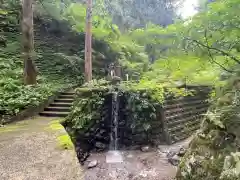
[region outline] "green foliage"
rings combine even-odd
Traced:
[[[127,72],[131,72],[136,71],[142,72],[148,63],[147,60],[147,55],[145,54],[144,47],[134,42],[132,38],[126,34],[121,34],[117,25],[113,24],[111,17],[105,15],[104,17],[93,14],[92,21],[93,26],[92,29],[93,37],[97,40],[101,41],[107,44],[109,46],[105,50],[105,55],[110,57],[106,57],[113,62],[118,62],[124,67]],[[85,32],[85,25],[86,7],[79,3],[71,3],[64,12],[63,19],[68,22],[72,25],[72,29],[77,32]],[[94,48],[97,50],[99,49]]]
[[[20,11],[17,10],[20,10],[20,1],[18,0],[3,0],[1,1],[0,10],[0,42],[6,40],[4,35],[5,33],[3,32],[17,32],[15,31],[19,28],[16,26],[14,26],[19,24]]]
[[[178,83],[183,84],[185,83],[191,85],[219,85],[220,83],[220,77],[219,75],[221,71],[221,69],[215,65],[214,67],[210,62],[206,61],[200,57],[183,55],[184,56],[180,56],[176,57],[177,56],[170,57],[156,61],[151,67],[152,71],[151,71],[144,73],[142,78],[146,80],[152,81],[170,86]]]
[[[143,1],[145,0],[120,0],[116,1],[106,0],[99,0],[93,4],[97,4],[93,7],[95,9],[95,13],[102,16],[107,14],[112,17],[114,23],[118,25],[122,32],[126,32],[127,30],[141,27],[145,27],[148,22],[151,22],[158,25],[165,26],[171,24],[176,17],[176,9],[179,8],[175,5],[178,3],[181,4],[181,1],[171,0],[167,1],[161,0]]]
[[[148,81],[142,80],[138,83],[130,82],[126,82],[126,83],[121,85],[122,87],[120,88],[124,90],[122,91],[128,91],[138,93],[140,93],[140,91],[143,91],[148,94],[148,96],[152,97],[152,99],[153,99],[160,103],[163,103],[164,99],[164,86],[153,82],[154,81]]]
[[[123,83],[120,85],[121,89],[132,92],[138,93],[142,91],[143,91],[149,95],[147,96],[149,96],[159,104],[163,104],[166,99],[166,98],[177,97],[182,97],[190,95],[193,95],[194,93],[193,91],[185,89],[186,88],[180,88],[176,85],[169,86],[171,85],[168,83],[159,83],[159,81],[152,80],[150,79],[142,78],[138,83],[134,82],[127,82]]]
[[[69,66],[74,62],[68,63],[63,61],[57,68],[56,65],[57,61],[49,60],[44,69],[48,72],[52,70],[52,68],[50,64],[54,63],[55,69],[55,75],[51,75],[47,73],[41,73],[38,77],[38,84],[35,86],[25,86],[23,83],[23,76],[22,78],[23,70],[23,61],[20,55],[20,49],[21,47],[18,39],[20,35],[13,33],[9,33],[6,37],[7,40],[6,47],[0,49],[0,106],[0,121],[3,122],[10,116],[16,115],[16,114],[30,106],[36,106],[46,100],[57,91],[61,91],[64,89],[71,87],[77,83],[77,79],[73,77],[75,73],[73,70],[72,77],[67,75],[65,70],[65,76],[57,73],[57,70],[62,71],[67,68],[69,69],[73,66],[67,67],[63,66]],[[36,42],[37,44],[40,42]]]
[[[231,153],[231,156],[229,156],[225,157],[224,165],[223,169],[223,173],[222,171],[220,179],[229,180],[237,180],[240,175],[240,152],[235,152],[237,153]]]
[[[218,85],[222,83],[220,76],[223,72],[231,73],[239,68],[239,23],[239,0],[223,1],[219,0],[208,5],[208,11],[204,11],[185,21],[180,21],[168,26],[164,28],[153,24],[148,24],[146,28],[133,30],[127,34],[137,43],[145,47],[150,62],[155,62],[150,68],[151,71],[143,75],[145,80],[145,78],[160,82],[162,83],[163,81],[172,83],[175,81],[181,81],[188,84],[201,84]]]
[[[159,112],[159,109],[164,102],[165,98],[170,97],[186,96],[192,93],[183,88],[167,88],[161,85],[154,83],[151,81],[145,81],[141,80],[139,83],[129,82],[125,82],[118,85],[118,92],[120,97],[126,100],[125,106],[122,110],[128,113],[127,117],[130,119],[131,124],[129,124],[133,131],[141,129],[147,133],[151,130],[152,125],[150,124],[154,121],[157,121],[157,112]],[[68,124],[72,129],[76,131],[85,130],[93,123],[99,122],[102,117],[103,108],[108,107],[110,110],[110,102],[106,101],[106,97],[110,94],[115,91],[116,86],[105,80],[94,80],[84,85],[80,88],[77,88],[76,91],[77,96],[75,100],[70,114],[62,124]]]
[[[101,110],[104,100],[104,92],[99,91],[94,91],[90,89],[80,88],[75,91],[79,94],[77,98],[75,99],[72,110],[68,117],[66,118],[65,123],[70,123],[72,128],[76,130],[83,129],[87,126],[88,123],[91,123],[92,120],[95,120],[100,119],[101,115]]]
[[[240,124],[239,117],[239,100],[240,96],[239,91],[239,87],[240,82],[237,73],[237,79],[235,74],[229,82],[225,85],[220,94],[217,94],[215,103],[212,106],[207,114],[201,129],[193,141],[191,146],[189,152],[183,160],[181,164],[177,180],[186,180],[190,178],[190,177],[194,180],[200,179],[204,177],[203,176],[210,180],[215,179],[221,179],[226,180],[235,179],[239,179],[239,147],[240,143],[239,124]]]
[[[108,98],[110,93],[112,93],[114,88],[109,83],[106,85],[107,81],[100,81],[99,84],[93,82],[84,86],[86,87],[76,89],[77,97],[74,102],[72,110],[68,117],[64,120],[63,124],[67,124],[68,127],[71,127],[73,135],[73,137],[75,133],[83,132],[89,128],[93,124],[102,122],[104,116],[109,117],[109,114],[103,114],[106,113],[103,109],[111,109],[111,103]],[[124,108],[124,112],[127,112],[128,116],[128,122],[132,122],[128,126],[134,131],[141,130],[147,133],[151,130],[152,126],[152,121],[157,121],[157,108],[159,108],[159,102],[151,97],[151,95],[147,93],[150,92],[142,89],[137,90],[135,89],[123,89],[123,86],[120,87],[119,94],[120,98],[126,100],[126,106],[122,108]],[[109,113],[109,111],[106,112]]]
[[[124,96],[127,100],[125,111],[128,112],[128,118],[132,120],[129,121],[132,123],[128,125],[131,127],[132,131],[135,131],[141,129],[145,131],[146,133],[150,131],[152,127],[152,122],[157,120],[157,113],[159,110],[159,105],[158,101],[154,100],[146,91],[142,91],[138,90],[140,91],[128,91],[124,92]]]

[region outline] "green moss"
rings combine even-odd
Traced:
[[[70,135],[64,134],[66,135],[62,135],[57,138],[58,142],[58,145],[60,149],[70,150],[74,148],[74,146],[72,142],[70,137],[68,136]]]
[[[240,143],[240,125],[239,111],[240,103],[240,89],[239,82],[238,78],[232,78],[235,80],[230,80],[228,84],[224,88],[221,94],[217,96],[217,99],[207,114],[201,129],[200,133],[195,137],[191,143],[190,148],[180,164],[179,169],[177,175],[177,180],[240,180],[240,155],[239,151]]]
[[[74,148],[74,146],[71,140],[71,139],[67,133],[65,133],[63,134],[58,136],[57,139],[57,147],[62,150],[67,150],[65,149],[69,150]],[[65,130],[64,129],[64,128],[61,124],[62,119],[58,120],[54,120],[52,121],[48,124],[50,126],[46,127],[46,130],[55,131]]]
[[[3,127],[0,127],[0,133],[4,133],[8,132],[17,131],[22,129],[26,126],[19,124],[20,125],[16,124],[15,124],[13,125],[7,125]]]
[[[49,127],[47,128],[50,128],[52,130],[60,130],[65,128],[60,124],[60,120],[56,120],[51,122]]]

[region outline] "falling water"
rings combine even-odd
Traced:
[[[112,97],[112,120],[111,125],[110,142],[110,150],[107,155],[106,158],[107,163],[111,163],[122,162],[123,160],[121,153],[121,152],[118,151],[118,121],[119,103],[118,92],[114,91]]]
[[[111,137],[110,150],[117,150],[118,148],[118,115],[119,107],[118,96],[118,92],[113,92],[112,103],[112,122]]]

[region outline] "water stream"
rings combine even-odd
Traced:
[[[112,99],[112,120],[111,135],[110,133],[111,139],[110,146],[110,150],[117,150],[118,148],[118,115],[119,107],[118,96],[118,92],[113,92]]]
[[[123,160],[122,155],[120,151],[118,151],[118,119],[119,105],[119,101],[118,92],[116,91],[114,91],[112,95],[112,114],[111,125],[110,142],[110,151],[107,153],[106,160],[107,163],[113,163],[122,162]]]

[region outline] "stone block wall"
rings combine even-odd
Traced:
[[[207,113],[208,104],[207,100],[210,89],[205,87],[187,87],[195,91],[194,95],[191,95],[183,97],[167,97],[163,104],[154,104],[154,110],[146,108],[144,111],[138,112],[142,115],[135,118],[133,110],[128,106],[132,106],[128,103],[129,94],[134,92],[120,92],[118,96],[119,109],[118,114],[118,149],[127,149],[138,148],[143,145],[150,145],[155,146],[161,144],[171,144],[184,139],[192,135],[199,127],[204,113]],[[105,89],[94,89],[94,92],[100,92],[104,101],[101,107],[99,117],[86,123],[83,128],[74,131],[74,134],[70,134],[71,137],[74,137],[74,141],[78,157],[81,163],[87,158],[90,152],[95,151],[104,151],[109,149],[110,145],[110,136],[112,129],[113,121],[112,112],[112,93]],[[82,93],[76,98],[79,98],[91,96],[93,90]],[[69,133],[72,133],[71,127],[71,123],[62,123]],[[149,116],[151,113],[155,114],[154,119]],[[150,98],[145,96],[147,100]],[[140,121],[141,117],[144,121]],[[148,126],[146,129],[146,122]],[[136,103],[142,103],[140,101]]]
[[[200,123],[203,118],[205,113],[206,113],[209,106],[208,97],[210,90],[209,88],[205,87],[188,87],[188,89],[192,89],[196,91],[194,96],[188,96],[180,98],[168,98],[163,105],[162,118],[163,123],[164,127],[165,140],[167,144],[171,144],[184,139],[190,136],[200,127]]]

